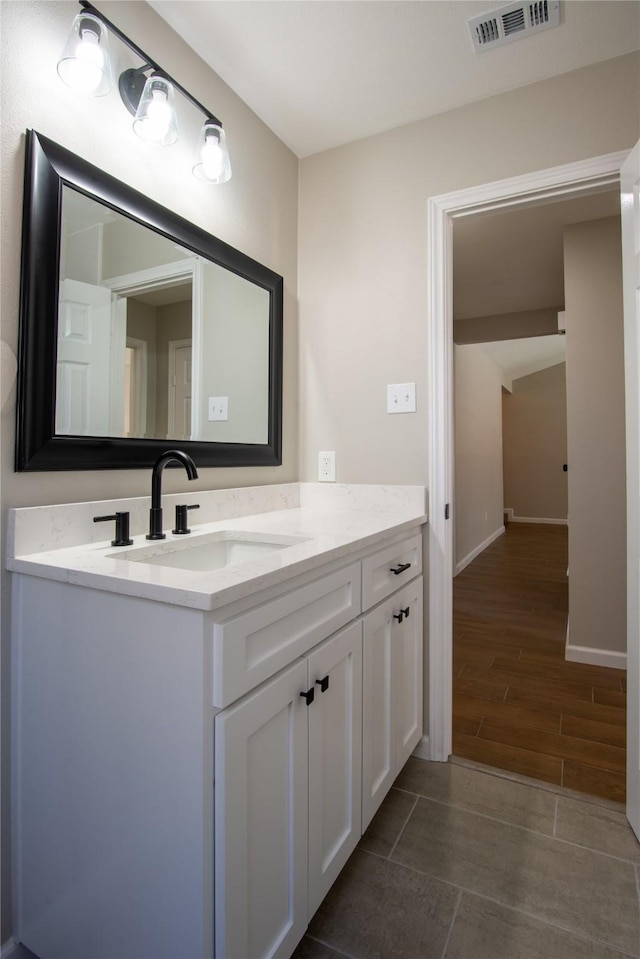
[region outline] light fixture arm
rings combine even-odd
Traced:
[[[194,106],[208,119],[222,127],[221,121],[209,110],[193,96],[119,29],[87,0],[79,0],[80,5],[83,9],[96,17],[116,36],[143,61],[144,65],[140,68],[124,71],[123,77],[128,76],[128,81],[121,80],[119,85],[121,95],[128,109],[135,114],[137,105],[131,110],[132,98],[135,94],[131,94],[130,89],[136,76],[142,78],[140,82],[144,86],[144,71],[151,70],[160,74],[164,77]],[[128,93],[123,93],[123,86],[129,87]],[[138,93],[138,102],[141,97]]]

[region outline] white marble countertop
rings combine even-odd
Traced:
[[[403,533],[417,532],[426,519],[424,487],[333,486],[327,489],[324,484],[288,484],[284,486],[175,495],[164,499],[166,540],[159,541],[163,550],[173,542],[179,549],[197,545],[203,538],[222,531],[256,534],[256,538],[300,537],[300,541],[249,560],[210,571],[194,571],[127,560],[127,553],[156,545],[146,540],[144,532],[137,531],[141,521],[132,522],[132,547],[113,547],[110,540],[93,541],[97,529],[91,517],[130,508],[133,516],[142,516],[137,499],[10,510],[7,565],[13,571],[77,585],[210,611],[310,571],[337,559],[342,559]],[[200,502],[200,514],[189,513],[190,533],[188,537],[171,534],[172,502]],[[81,520],[86,532],[84,538],[77,528]],[[194,523],[196,516],[208,521]]]

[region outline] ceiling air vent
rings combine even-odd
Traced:
[[[535,0],[535,2],[516,3],[508,5],[468,21],[474,47],[477,53],[559,25],[560,21],[560,0]]]

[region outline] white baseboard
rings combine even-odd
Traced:
[[[627,666],[627,657],[626,653],[580,646],[572,646],[567,642],[565,649],[565,660],[571,662],[621,669],[626,670]]]
[[[461,561],[456,564],[455,575],[457,576],[461,572],[479,555],[501,535],[505,532],[505,526],[503,525],[495,531],[461,560]]]
[[[6,959],[16,950],[18,943],[13,939],[9,939],[2,945],[0,953],[0,959]]]
[[[423,735],[412,753],[412,756],[425,760],[430,760],[429,745],[429,739],[428,735]]]
[[[541,524],[562,525],[568,525],[568,519],[556,518],[528,517],[514,515],[514,509],[505,507],[504,511],[508,516],[508,521],[516,523]]]

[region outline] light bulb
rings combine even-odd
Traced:
[[[160,145],[170,145],[177,140],[177,126],[174,99],[173,86],[163,77],[155,75],[147,79],[137,110],[133,126],[136,135],[145,141]]]
[[[145,137],[154,142],[161,142],[164,138],[171,120],[171,111],[168,104],[166,93],[162,90],[154,89],[152,92],[152,98],[148,105],[145,120],[144,118],[145,130]]]
[[[200,145],[196,154],[194,167],[192,171],[195,177],[205,182],[220,184],[228,181],[231,177],[231,168],[224,130],[218,121],[211,119],[204,123],[201,133]]]
[[[99,38],[93,31],[85,30],[81,32],[81,39],[75,51],[75,57],[68,68],[73,87],[79,92],[90,94],[96,90],[101,83],[104,63],[104,57],[99,45]]]
[[[223,152],[220,146],[219,137],[212,133],[212,134],[205,136],[205,141],[200,153],[203,167],[203,172],[207,179],[216,180],[220,175],[222,168],[224,159]]]

